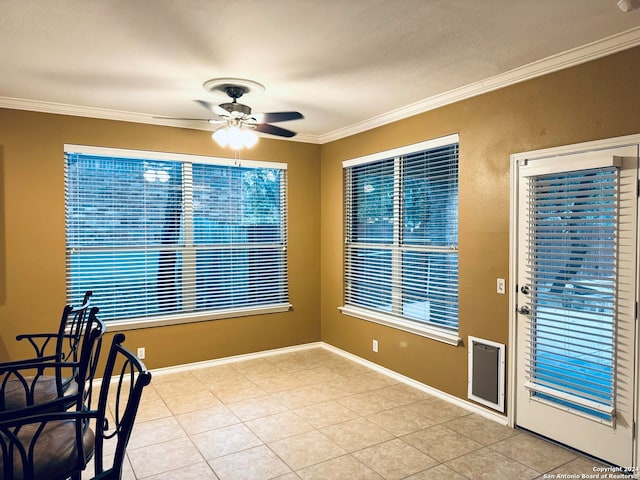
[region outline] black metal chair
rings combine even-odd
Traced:
[[[25,415],[20,410],[28,408],[33,412],[46,411],[58,408],[68,408],[85,403],[90,392],[85,386],[92,380],[95,373],[103,335],[106,329],[104,324],[97,316],[99,308],[93,307],[83,323],[83,334],[79,336],[74,349],[75,353],[69,355],[69,359],[59,360],[55,357],[44,357],[0,364],[0,419]],[[58,399],[63,399],[61,404],[51,402]]]
[[[151,382],[151,376],[142,362],[122,345],[125,337],[122,333],[115,335],[108,356],[96,408],[86,407],[64,412],[52,412],[0,421],[0,480],[61,480],[71,478],[79,480],[83,471],[93,456],[96,480],[117,480],[121,478],[125,452],[133,427],[143,390]],[[117,439],[113,464],[104,466],[104,441],[113,438]],[[109,425],[107,410],[110,405],[113,410],[113,425]]]
[[[9,362],[0,363],[0,368],[8,368],[26,363],[36,363],[53,360],[65,362],[78,362],[80,353],[80,343],[83,336],[91,327],[87,322],[87,314],[92,291],[86,291],[81,305],[76,309],[71,305],[64,306],[57,333],[44,333],[22,334],[16,337],[17,341],[27,340],[35,350],[35,357]],[[79,372],[73,371],[65,377],[62,376],[62,370],[58,369],[56,373],[56,390],[66,392],[68,388],[74,386],[73,379]],[[4,404],[0,400],[0,410],[5,410]],[[4,390],[9,391],[9,388],[2,388],[4,400]],[[54,352],[48,352],[53,344]],[[11,408],[10,404],[5,408]]]

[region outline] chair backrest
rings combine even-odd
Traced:
[[[74,372],[73,380],[77,386],[77,390],[79,394],[77,408],[84,406],[91,406],[91,401],[94,381],[102,346],[102,341],[106,328],[105,323],[98,318],[99,307],[92,307],[89,313],[86,331],[81,344],[81,350],[77,368]],[[60,372],[55,376],[58,383],[61,377]],[[56,386],[64,388],[61,382]]]
[[[73,390],[83,394],[83,388],[85,397],[78,399],[85,402],[87,393],[91,393],[91,385],[97,366],[97,362],[101,347],[102,337],[106,330],[106,326],[97,316],[99,311],[99,307],[92,307],[87,316],[88,299],[85,295],[85,303],[77,309],[71,311],[72,320],[68,323],[69,327],[68,334],[59,336],[58,342],[64,342],[69,350],[59,350],[62,360],[58,365],[55,374],[56,388],[59,396],[65,395],[70,387],[74,387]],[[65,368],[64,364],[68,364],[72,367]],[[68,335],[69,340],[64,339]]]
[[[107,360],[101,386],[98,404],[98,421],[96,426],[94,463],[95,467],[96,478],[114,480],[121,478],[126,448],[130,438],[143,390],[151,381],[151,374],[139,358],[121,345],[125,339],[125,334],[119,333],[114,336]],[[104,441],[116,437],[116,444],[113,463],[106,468],[103,463],[104,449]],[[107,418],[107,410],[110,406],[114,425],[109,425]]]
[[[74,308],[70,305],[64,306],[56,343],[56,353],[61,361],[77,361],[80,354],[80,344],[81,338],[91,329],[90,324],[87,320],[87,313],[89,309],[90,298],[92,295],[92,291],[86,291],[82,303],[79,307]]]
[[[80,408],[90,402],[93,381],[101,348],[102,339],[107,327],[97,316],[99,309],[93,306],[86,320],[86,332],[81,338],[79,355],[77,361],[61,361],[49,359],[33,359],[23,362],[13,362],[0,364],[0,420],[27,414],[24,409],[29,409],[33,413],[73,407]]]

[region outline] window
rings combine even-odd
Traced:
[[[100,307],[101,317],[108,322],[129,323],[142,321],[168,323],[288,310],[286,210],[286,165],[280,163],[240,161],[184,155],[71,146],[65,146],[67,289],[69,301],[77,303],[86,290],[93,290],[93,302]]]
[[[345,306],[340,309],[345,313],[457,344],[458,308],[458,136],[454,135],[396,150],[344,162],[345,184]]]

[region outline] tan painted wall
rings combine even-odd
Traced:
[[[64,143],[230,157],[233,151],[218,149],[207,132],[113,121],[0,109],[0,361],[21,358],[30,353],[28,349],[15,341],[15,335],[24,332],[56,331],[65,298],[64,171],[63,148]],[[290,297],[294,308],[290,312],[127,331],[127,345],[133,349],[145,345],[147,354],[146,365],[151,368],[180,364],[312,342],[320,340],[319,305],[319,246],[320,234],[319,145],[287,142],[263,138],[255,148],[243,153],[241,158],[286,162],[288,166],[289,218],[289,268]]]
[[[508,279],[509,257],[509,156],[513,153],[624,135],[640,133],[640,47],[612,56],[476,97],[325,145],[322,149],[322,265],[321,270],[322,340],[462,399],[467,397],[467,336],[471,335],[507,344],[509,331],[508,296],[496,294],[496,277]],[[342,304],[343,234],[343,196],[341,164],[343,160],[455,133],[460,134],[459,189],[459,331],[466,345],[456,347],[343,315],[336,309]],[[379,340],[379,354],[371,353],[372,338]]]

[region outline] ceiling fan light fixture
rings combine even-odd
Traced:
[[[227,138],[229,147],[235,150],[242,149],[244,146],[242,132],[240,128],[236,126],[232,126],[226,130]]]
[[[227,146],[235,150],[239,150],[243,148],[252,148],[258,141],[258,137],[256,133],[249,129],[239,127],[235,125],[228,126],[228,125],[217,130],[212,134],[212,138],[223,148]]]
[[[252,130],[248,129],[244,129],[242,132],[243,142],[246,148],[251,148],[257,144],[258,140],[258,135]]]
[[[213,132],[212,137],[216,142],[219,146],[223,147],[223,148],[227,146],[228,142],[228,138],[227,129],[226,127],[222,127]]]

